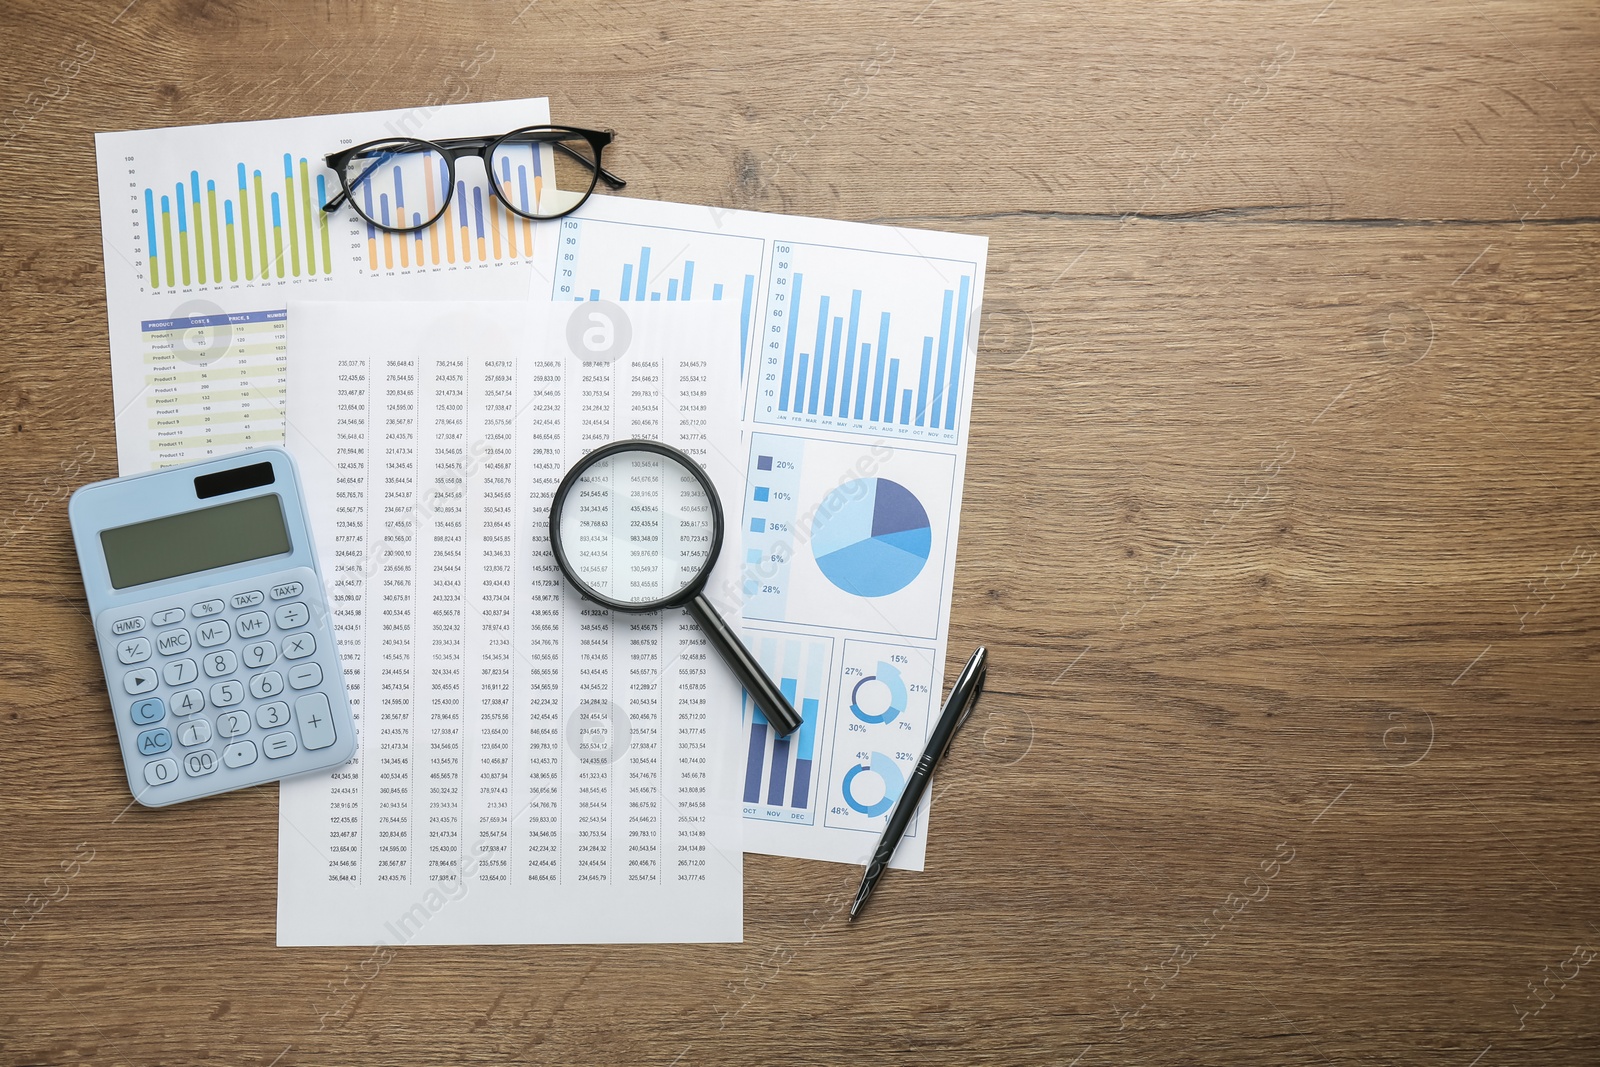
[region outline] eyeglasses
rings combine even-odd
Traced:
[[[601,167],[601,155],[614,133],[559,126],[540,125],[521,128],[499,136],[450,138],[433,141],[411,138],[385,138],[326,155],[326,166],[338,176],[343,191],[321,208],[328,213],[347,201],[368,224],[388,232],[405,233],[425,229],[444,215],[457,188],[456,160],[467,155],[481,158],[495,196],[515,215],[534,220],[555,219],[571,213],[585,202],[601,179],[612,189],[622,189],[626,183]]]

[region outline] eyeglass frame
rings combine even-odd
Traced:
[[[505,134],[489,137],[461,137],[432,140],[416,137],[389,137],[373,140],[325,155],[324,163],[339,179],[341,192],[320,207],[324,213],[329,213],[348,201],[362,221],[387,233],[413,233],[427,229],[443,217],[455,192],[457,158],[475,155],[483,164],[491,191],[514,215],[532,221],[548,221],[560,218],[577,210],[592,195],[598,181],[604,180],[612,190],[625,188],[626,182],[605,169],[602,164],[603,149],[616,137],[613,130],[597,130],[544,124],[517,128]],[[515,136],[536,131],[578,135],[586,139],[594,151],[593,170],[589,186],[578,201],[559,213],[548,215],[530,215],[517,208],[502,191],[493,171],[493,153],[504,143]],[[436,152],[446,163],[448,178],[444,200],[433,217],[418,225],[391,226],[370,219],[359,209],[345,167],[361,152],[379,145],[408,144]],[[539,140],[535,144],[547,144],[589,166],[589,161],[559,140]]]

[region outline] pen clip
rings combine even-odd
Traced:
[[[972,714],[985,685],[987,674],[987,667],[985,666],[976,679],[973,688],[966,701],[966,705],[956,723],[952,733],[952,738],[961,731]]]

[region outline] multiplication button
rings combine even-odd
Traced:
[[[283,648],[284,658],[292,660],[301,659],[312,655],[316,650],[316,644],[314,636],[307,632],[293,635],[284,639]]]

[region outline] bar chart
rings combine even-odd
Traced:
[[[525,260],[533,255],[535,221],[511,213],[487,185],[478,180],[477,164],[463,160],[457,167],[452,191],[449,166],[436,153],[426,152],[406,163],[381,167],[372,179],[358,184],[365,214],[387,225],[419,225],[439,212],[439,205],[450,195],[442,216],[431,225],[411,233],[393,233],[356,219],[365,231],[366,266],[369,271],[390,271]],[[494,179],[502,195],[522,211],[535,210],[545,189],[548,150],[531,145],[502,147],[494,155]]]
[[[650,226],[570,216],[563,219],[552,296],[558,300],[608,300],[620,303],[649,301],[738,300],[741,307],[741,368],[750,344],[755,318],[756,286],[762,263],[763,240],[704,231]]]
[[[810,824],[815,820],[818,733],[826,710],[832,643],[828,638],[803,638],[752,630],[747,633],[749,643],[764,668],[778,681],[780,690],[801,715],[803,724],[791,736],[782,738],[774,735],[765,716],[744,696],[747,742],[742,800],[745,817],[781,822]]]
[[[956,441],[964,379],[970,372],[974,264],[912,255],[800,243],[774,243],[766,306],[757,409],[757,420],[942,442]]]
[[[307,280],[332,275],[333,261],[328,220],[321,210],[333,178],[318,164],[285,152],[279,166],[268,166],[267,174],[240,161],[219,187],[216,177],[203,178],[197,169],[170,186],[143,187],[141,219],[145,283],[154,291],[176,290],[293,278]]]
[[[922,750],[930,725],[930,710],[933,705],[933,651],[923,647],[847,639],[844,643],[838,696],[842,726],[834,732],[825,826],[880,833]]]

